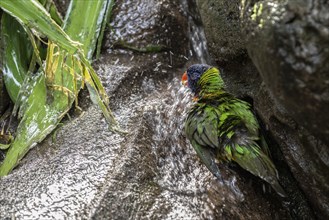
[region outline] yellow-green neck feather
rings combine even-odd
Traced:
[[[218,69],[214,67],[213,67],[209,69],[204,73],[203,73],[198,82],[199,97],[207,97],[216,96],[225,92],[223,86],[224,88],[224,83],[220,75],[220,73]]]

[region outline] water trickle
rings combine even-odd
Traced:
[[[190,44],[191,49],[189,53],[190,56],[200,63],[206,63],[210,64],[211,63],[211,59],[208,51],[206,38],[200,15],[197,7],[196,6],[195,0],[190,1],[188,0],[181,0],[181,4],[184,11],[188,19],[189,32]]]

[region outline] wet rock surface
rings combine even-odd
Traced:
[[[197,5],[199,9],[204,27],[208,43],[209,51],[216,62],[221,62],[229,60],[239,55],[246,54],[245,45],[245,37],[242,35],[240,25],[240,19],[239,6],[240,0],[223,1],[213,0],[196,0]]]
[[[321,219],[329,218],[328,196],[329,192],[327,171],[329,166],[328,129],[329,95],[328,91],[329,69],[327,60],[329,55],[328,40],[328,14],[329,4],[325,1],[284,1],[280,2],[267,0],[269,1],[239,1],[239,6],[235,8],[233,14],[241,15],[237,20],[241,29],[231,29],[236,35],[244,38],[244,47],[249,56],[240,54],[223,62],[222,56],[214,53],[217,64],[222,68],[223,76],[229,91],[252,102],[256,110],[263,122],[268,134],[274,158],[276,158],[282,180],[294,201],[304,201],[301,209],[295,212],[300,212],[300,217],[311,218],[313,214],[307,211],[308,202],[317,217]],[[216,41],[208,37],[208,44],[211,45],[221,40],[226,32],[219,28],[214,31],[210,30],[216,26],[226,25],[224,17],[231,19],[228,12],[233,8],[225,6],[232,1],[221,1],[199,0],[198,4],[204,23],[207,36],[218,32]],[[216,25],[207,23],[213,16],[204,10],[208,5],[217,16],[221,17]],[[291,192],[297,192],[298,188],[303,192],[297,195]],[[240,50],[242,46],[238,46],[230,50]],[[288,181],[286,177],[292,174],[292,179]],[[220,5],[225,7],[219,9]]]
[[[327,61],[329,58],[329,25],[328,16],[329,4],[322,1],[307,1],[303,3],[297,3],[294,1],[289,1],[285,4],[274,4],[270,1],[265,1],[254,6],[259,12],[262,4],[262,11],[252,21],[250,13],[246,13],[246,31],[249,39],[247,47],[250,56],[260,72],[274,99],[277,105],[281,105],[289,114],[293,118],[300,124],[325,143],[329,145],[329,116],[327,113],[329,110],[329,65]]]
[[[94,65],[110,97],[111,107],[123,129],[128,131],[127,136],[110,132],[100,110],[89,102],[85,91],[82,92],[80,105],[84,112],[70,120],[66,119],[63,126],[31,150],[18,167],[9,175],[0,180],[0,218],[35,219],[224,219],[291,219],[291,213],[279,197],[265,183],[233,164],[220,166],[223,176],[223,181],[216,180],[200,161],[182,132],[184,117],[190,104],[190,98],[180,83],[180,78],[186,64],[206,60],[199,50],[205,47],[196,40],[202,38],[202,33],[190,36],[191,30],[200,30],[191,26],[195,18],[190,17],[188,0],[179,2],[172,0],[152,1],[141,0],[137,1],[116,1],[113,20],[111,24],[116,35],[112,36],[108,33],[101,57]],[[164,44],[169,49],[158,53],[140,53],[115,47],[113,42],[119,38],[137,47],[142,47],[149,44]],[[251,76],[256,72],[248,71]]]

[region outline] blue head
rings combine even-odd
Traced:
[[[185,77],[185,79],[187,74],[187,78],[188,86],[194,94],[197,94],[198,91],[197,84],[202,74],[212,67],[206,64],[193,64],[195,65],[191,65],[187,70]],[[184,78],[184,76],[182,77]],[[184,79],[182,80],[184,81]]]

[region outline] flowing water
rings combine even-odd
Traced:
[[[190,41],[191,46],[189,47],[191,48],[190,53],[190,58],[194,58],[197,63],[202,63],[211,64],[211,60],[207,47],[207,43],[204,30],[202,24],[201,18],[196,5],[195,1],[181,0],[181,3],[188,20],[189,35]]]

